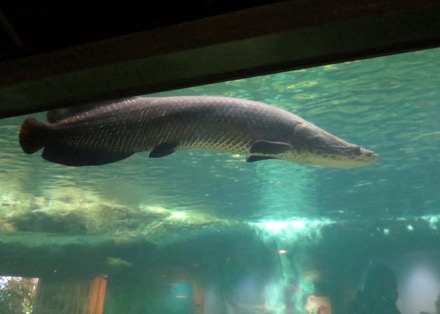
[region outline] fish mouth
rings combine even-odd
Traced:
[[[371,162],[373,162],[377,160],[379,156],[378,154],[373,151],[367,149],[361,148],[361,155]]]
[[[323,164],[330,167],[343,168],[352,168],[365,166],[375,162],[378,158],[378,154],[373,151],[351,143],[347,142],[335,137],[330,137],[327,142],[321,138],[317,141],[318,145],[314,146],[320,148],[314,151],[324,159],[328,159],[327,161],[323,161]]]
[[[370,164],[374,162],[379,158],[378,154],[371,150],[360,147],[358,149],[358,154],[354,156],[354,159],[359,161],[361,163],[360,166]]]
[[[359,154],[351,155],[350,154],[346,155],[334,156],[334,161],[332,164],[331,159],[326,166],[332,166],[338,168],[354,168],[366,166],[371,164],[375,162],[378,158],[378,154],[373,151],[363,148],[359,148]],[[332,159],[332,157],[329,158]]]
[[[373,151],[354,144],[350,143],[335,136],[309,123],[302,123],[297,125],[294,131],[294,139],[292,143],[292,147],[298,147],[301,152],[305,154],[304,162],[315,165],[320,166],[336,168],[351,168],[360,167],[371,164],[378,159],[378,154]]]
[[[313,164],[317,166],[325,167],[338,168],[354,168],[366,166],[371,164],[375,162],[378,158],[378,154],[371,150],[366,149],[358,146],[353,146],[349,148],[338,149],[332,153],[327,152],[327,153],[316,152],[311,154],[307,159],[307,163]]]

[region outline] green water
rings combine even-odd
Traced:
[[[440,294],[440,261],[437,252],[440,208],[440,49],[429,50],[251,78],[147,96],[204,95],[219,95],[251,99],[275,105],[292,112],[343,139],[379,153],[379,160],[371,166],[348,170],[320,168],[272,160],[253,163],[244,162],[245,157],[205,151],[179,152],[162,159],[149,159],[146,153],[140,153],[121,162],[97,167],[72,168],[46,162],[37,154],[25,155],[19,147],[17,137],[23,117],[16,117],[0,121],[0,238],[3,246],[20,241],[31,248],[36,243],[42,247],[55,243],[61,247],[65,241],[95,244],[122,237],[127,244],[134,239],[157,245],[173,245],[184,256],[189,256],[200,265],[205,257],[199,245],[212,246],[209,241],[200,243],[201,238],[215,239],[217,235],[228,234],[223,248],[217,246],[218,260],[231,255],[229,249],[254,232],[256,237],[271,253],[255,248],[253,257],[273,253],[273,279],[251,281],[259,292],[246,297],[239,279],[248,272],[237,266],[227,286],[232,298],[219,297],[222,285],[218,283],[212,290],[206,280],[205,313],[260,313],[259,305],[264,304],[268,313],[290,313],[289,308],[305,307],[304,297],[313,292],[318,283],[305,275],[310,255],[316,260],[327,259],[328,266],[316,267],[330,273],[324,281],[331,286],[324,294],[332,297],[333,313],[342,313],[347,301],[362,284],[362,280],[369,265],[376,260],[390,263],[397,275],[401,292],[398,304],[402,313],[435,312],[435,297]],[[408,281],[420,258],[419,253],[431,268],[420,285],[429,288],[424,295],[427,299],[411,297],[415,289]],[[290,297],[283,296],[292,281],[302,282],[302,292]],[[173,310],[132,310],[125,313],[174,313]],[[207,260],[202,272],[212,271],[213,260]],[[277,256],[277,250],[282,248],[294,253]],[[130,260],[133,252],[127,250],[123,260]],[[344,288],[333,287],[339,281]],[[211,299],[207,298],[208,291],[213,291]],[[33,115],[44,119],[44,114]]]

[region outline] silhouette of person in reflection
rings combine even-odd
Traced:
[[[396,277],[391,268],[383,264],[379,264],[372,267],[367,274],[363,291],[359,291],[354,301],[350,304],[348,312],[350,314],[402,314],[396,306],[396,302],[398,298],[397,283]]]
[[[436,314],[440,314],[440,294],[437,298],[435,305],[436,307]]]

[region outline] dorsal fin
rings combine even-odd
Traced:
[[[47,112],[46,116],[49,123],[55,123],[62,120],[84,112],[100,107],[107,106],[126,99],[118,99],[116,100],[108,101],[75,106],[51,110]]]

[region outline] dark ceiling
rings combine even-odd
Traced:
[[[1,24],[0,33],[0,60],[9,58],[13,58],[70,46],[78,44],[160,27],[258,6],[265,4],[280,2],[267,0],[184,0],[177,1],[163,0],[159,1],[155,0],[142,1],[136,0],[82,1],[72,0],[55,0],[39,1],[17,0],[5,0],[0,2],[0,20]]]

